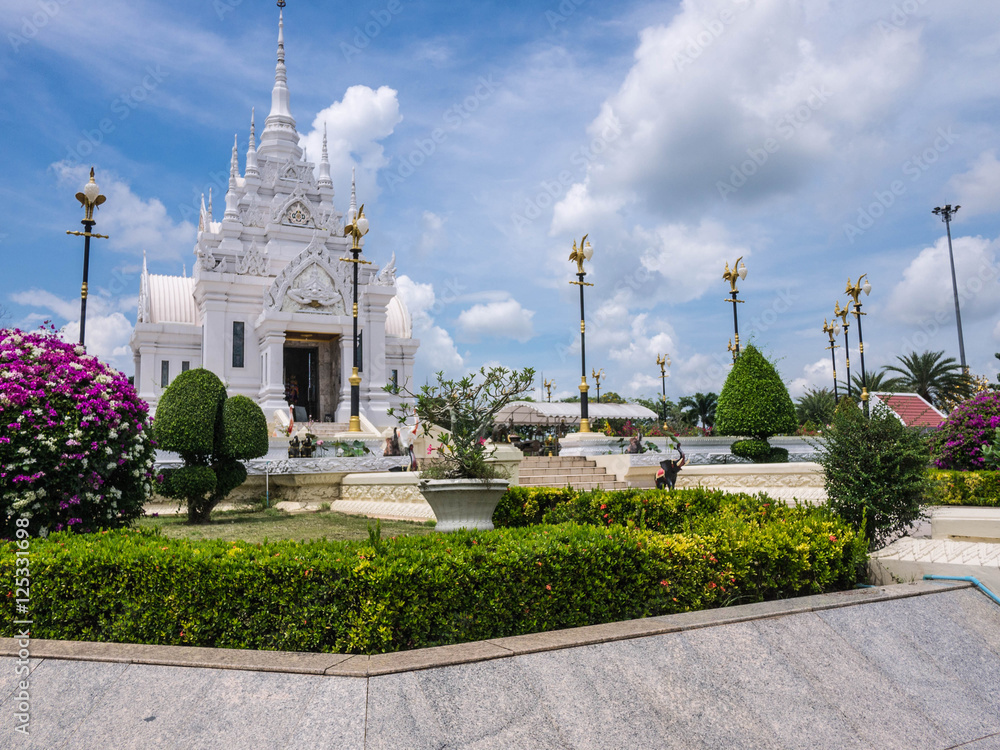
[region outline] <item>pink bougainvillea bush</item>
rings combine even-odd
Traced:
[[[941,426],[935,436],[934,453],[934,464],[941,469],[969,471],[989,468],[982,454],[983,444],[992,444],[996,428],[1000,426],[1000,391],[984,391],[957,406]]]
[[[142,514],[144,502],[152,492],[154,448],[149,436],[148,408],[122,373],[86,353],[82,347],[62,341],[54,332],[44,330],[28,333],[15,329],[0,329],[0,537],[13,538],[16,521],[27,517],[31,534],[68,529],[83,532],[126,525]]]

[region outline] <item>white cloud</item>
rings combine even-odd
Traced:
[[[598,198],[589,193],[587,184],[578,183],[571,186],[565,197],[555,205],[550,230],[550,235],[560,234],[565,232],[583,234],[584,228],[606,224],[624,204],[625,200],[620,196],[607,196]]]
[[[951,278],[947,236],[940,238],[933,247],[923,249],[903,272],[902,279],[892,290],[886,309],[887,315],[898,321],[909,324],[954,321],[954,294]],[[1000,297],[999,274],[997,251],[1000,240],[991,241],[981,237],[962,236],[953,238],[953,248],[963,323],[992,318],[996,313],[996,300]]]
[[[792,380],[788,385],[789,392],[792,398],[796,399],[804,395],[807,390],[824,388],[831,389],[833,376],[831,359],[824,358],[803,366],[803,375]]]
[[[444,250],[447,246],[447,236],[443,229],[445,220],[433,212],[425,210],[422,215],[422,232],[418,247],[418,252],[424,254]]]
[[[1000,207],[1000,162],[997,158],[997,149],[992,149],[981,153],[969,171],[952,177],[948,184],[949,188],[956,194],[956,203],[961,205],[963,215],[970,216],[996,212]]]
[[[460,313],[457,322],[464,335],[475,342],[481,337],[511,338],[524,344],[535,335],[532,320],[535,311],[526,310],[515,299],[509,298],[504,300],[475,305],[471,308]]]
[[[96,232],[110,236],[107,240],[99,239],[94,242],[107,243],[108,248],[138,256],[145,250],[150,258],[158,260],[188,258],[196,240],[196,226],[187,221],[175,222],[168,214],[162,202],[157,198],[144,199],[132,192],[130,186],[113,173],[95,174],[95,180],[108,201],[95,210]],[[89,181],[89,167],[62,161],[50,165],[56,174],[60,187],[80,189]]]
[[[464,373],[465,365],[464,359],[459,353],[451,336],[446,330],[435,324],[434,316],[440,309],[434,290],[433,285],[416,282],[406,275],[397,276],[398,294],[410,313],[415,337],[420,339],[420,347],[416,355],[415,376],[418,384],[440,370],[453,375]]]
[[[823,13],[795,0],[761,0],[753,3],[724,0],[685,0],[670,24],[646,28],[641,33],[634,64],[617,92],[607,99],[588,133],[602,147],[593,150],[586,176],[555,209],[561,227],[585,206],[614,206],[637,196],[656,213],[668,216],[695,205],[754,201],[775,194],[789,193],[813,177],[818,166],[842,157],[842,144],[855,143],[868,127],[877,132],[910,83],[917,79],[921,54],[918,27],[885,36],[875,28],[838,45],[823,45]],[[719,183],[726,183],[746,165],[732,192],[719,191]]]
[[[744,247],[733,243],[723,225],[704,218],[697,227],[677,223],[660,226],[650,231],[638,226],[632,236],[636,244],[647,247],[641,258],[643,266],[660,274],[665,281],[661,288],[665,297],[676,302],[687,302],[698,298],[712,286],[719,287],[721,276],[719,269],[725,263],[734,263],[739,256],[749,257],[750,251]]]
[[[313,120],[310,133],[300,136],[300,145],[307,149],[309,160],[317,165],[321,158],[324,124],[327,128],[328,148],[332,179],[341,205],[346,209],[350,194],[351,168],[357,167],[357,182],[358,198],[361,203],[370,201],[378,195],[376,176],[379,169],[388,164],[381,141],[388,137],[402,120],[396,90],[383,85],[376,90],[362,84],[348,87],[343,98],[317,113]]]

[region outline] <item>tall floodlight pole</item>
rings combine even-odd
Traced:
[[[582,373],[579,389],[581,394],[581,410],[580,433],[591,433],[588,411],[588,397],[587,393],[589,389],[586,379],[585,352],[585,323],[584,300],[584,287],[594,285],[583,281],[586,274],[583,261],[591,259],[593,252],[592,246],[587,240],[588,235],[584,235],[578,249],[575,239],[569,260],[577,262],[577,273],[578,281],[569,281],[569,283],[580,286],[580,305],[581,349]]]
[[[862,391],[861,396],[865,416],[869,417],[869,406],[868,402],[869,396],[867,389],[867,379],[865,367],[862,327],[862,316],[866,314],[862,312],[859,297],[863,290],[866,296],[870,294],[871,286],[868,280],[862,286],[861,281],[867,274],[862,274],[853,286],[849,278],[847,284],[846,293],[850,295],[854,303],[853,313],[857,321],[859,344],[859,350],[862,372]]]
[[[656,361],[661,370],[661,387],[662,391],[661,398],[661,402],[663,425],[665,431],[667,428],[667,416],[666,407],[665,384],[665,380],[669,375],[665,369],[671,365],[671,361],[669,355],[658,355]]]
[[[340,261],[352,263],[353,267],[353,370],[349,380],[351,387],[351,412],[348,432],[355,433],[361,433],[360,416],[360,389],[361,379],[360,374],[358,318],[358,265],[363,264],[369,264],[371,262],[359,259],[359,255],[362,249],[360,244],[361,238],[369,231],[369,223],[364,214],[364,205],[362,205],[355,215],[352,209],[347,216],[349,223],[345,226],[344,235],[351,237],[352,245],[350,251],[353,258],[341,258]]]
[[[738,279],[745,280],[747,273],[746,266],[742,263],[742,256],[740,256],[730,269],[728,262],[726,264],[723,279],[731,284],[730,299],[725,301],[733,303],[735,343],[735,347],[730,349],[733,354],[734,363],[736,358],[740,353],[740,344],[738,330],[738,325],[737,304],[744,301],[737,298],[739,290],[737,288],[736,283]]]
[[[954,302],[958,335],[960,358],[963,371],[968,374],[968,370],[964,346],[956,273],[952,247],[952,239],[950,231],[950,222],[955,213],[960,209],[959,204],[952,207],[949,203],[942,207],[935,207],[932,211],[935,215],[939,215],[946,225],[951,274],[953,285]]]
[[[601,380],[605,374],[603,369],[593,370],[592,368],[592,376],[595,380],[598,395],[597,400],[598,404],[601,404],[600,387]]]
[[[852,398],[852,386],[850,372],[850,361],[849,338],[848,330],[850,325],[848,318],[850,314],[849,303],[841,309],[838,300],[835,305],[834,316],[840,318],[841,323],[834,326],[836,335],[838,335],[842,327],[845,338],[845,359],[847,378],[847,392],[848,398]]]
[[[80,192],[75,195],[77,199],[85,209],[85,217],[81,222],[84,227],[84,231],[67,231],[68,234],[84,237],[84,250],[83,273],[81,292],[81,310],[79,344],[84,347],[85,341],[86,309],[88,290],[88,284],[90,241],[91,237],[108,239],[107,235],[96,234],[91,231],[97,222],[93,218],[94,210],[106,201],[106,197],[100,193],[100,189],[96,183],[94,170],[92,167],[89,181]]]
[[[837,328],[836,324],[829,324],[825,318],[823,328],[823,332],[828,334],[829,338],[829,346],[827,347],[831,352],[833,379],[833,384],[835,403],[839,402],[836,369],[835,349],[839,348],[835,340],[835,332]]]

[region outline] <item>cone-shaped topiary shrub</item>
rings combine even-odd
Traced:
[[[794,406],[787,390],[775,368],[753,345],[747,345],[737,358],[718,399],[715,428],[719,435],[740,436],[748,439],[732,444],[733,453],[760,462],[787,460],[787,454],[770,448],[766,439],[774,435],[794,432],[798,427]]]
[[[154,433],[161,449],[178,453],[186,464],[181,468],[164,472],[163,494],[186,503],[190,523],[207,523],[213,508],[246,480],[247,472],[241,461],[265,455],[269,447],[266,419],[260,407],[249,398],[239,395],[227,399],[225,387],[214,373],[200,368],[181,373],[165,390],[158,405],[154,425]]]

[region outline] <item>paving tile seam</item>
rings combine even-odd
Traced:
[[[960,748],[967,747],[983,740],[998,737],[1000,737],[1000,732],[997,732],[972,739],[957,745],[953,745],[943,749],[944,750],[960,750]]]
[[[767,605],[768,601],[734,607],[668,615],[511,637],[515,639],[542,638],[541,644],[518,648],[507,639],[494,639],[442,647],[456,650],[438,658],[430,657],[422,664],[405,664],[418,657],[422,649],[378,655],[309,654],[316,657],[342,658],[325,667],[301,667],[276,664],[238,664],[222,662],[207,658],[144,658],[140,655],[117,656],[113,653],[90,653],[87,647],[98,646],[113,648],[114,644],[87,642],[51,642],[80,644],[78,653],[45,654],[45,640],[33,641],[39,659],[83,661],[192,668],[315,675],[319,676],[364,678],[468,664],[535,653],[563,650],[747,622],[770,620],[788,616],[947,592],[974,587],[968,582],[939,581],[895,585],[802,597],[807,600],[849,594],[851,599],[840,601],[816,601],[806,604],[795,604],[797,599],[784,600],[788,605],[779,611],[731,613],[734,608]],[[486,645],[504,652],[462,655],[462,648],[473,649]],[[705,617],[703,621],[670,623],[669,618],[697,617],[700,612]],[[16,649],[0,644],[0,656],[16,656]],[[388,663],[362,667],[360,662],[376,657]],[[575,630],[583,631],[577,636],[558,641]],[[223,649],[227,652],[277,654],[282,652],[247,652]],[[544,643],[547,635],[554,642]],[[135,647],[144,644],[119,644]],[[393,665],[394,658],[404,663]],[[149,646],[160,649],[171,647]]]

